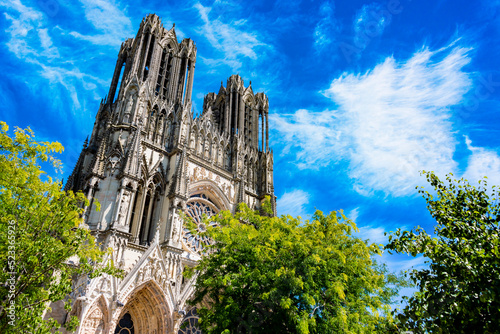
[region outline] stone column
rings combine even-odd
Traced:
[[[184,105],[187,105],[187,102],[191,101],[192,95],[192,91],[194,75],[195,66],[195,62],[193,61],[189,61],[190,64],[189,69],[189,74],[188,79],[187,90],[185,96],[185,101]]]
[[[268,113],[266,109],[265,118],[265,131],[266,139],[265,137],[266,145],[266,152],[270,151],[269,150],[269,140],[268,119]]]

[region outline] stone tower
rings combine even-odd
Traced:
[[[78,333],[128,333],[125,329],[134,328],[135,333],[183,333],[196,325],[196,311],[185,304],[193,292],[193,280],[185,280],[181,274],[186,266],[195,266],[205,242],[185,228],[178,213],[185,212],[199,225],[203,213],[211,216],[221,210],[235,210],[237,203],[246,202],[251,208],[259,209],[265,196],[270,196],[274,211],[276,206],[273,185],[273,155],[269,148],[268,129],[268,97],[262,93],[253,94],[251,84],[247,87],[238,75],[230,76],[225,87],[222,83],[218,93],[210,93],[204,97],[202,116],[193,117],[191,99],[197,48],[193,41],[187,38],[178,43],[174,28],[165,30],[158,16],[152,14],[143,19],[136,37],[125,41],[121,47],[108,95],[100,104],[91,136],[86,142],[65,189],[84,192],[91,203],[85,213],[85,222],[103,246],[113,248],[112,261],[127,273],[124,279],[105,276],[94,279],[81,278],[75,286],[72,313],[80,318]],[[98,213],[92,207],[94,198],[100,203],[102,209]]]

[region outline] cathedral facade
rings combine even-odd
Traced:
[[[185,279],[182,274],[185,268],[196,265],[206,241],[184,229],[181,211],[191,217],[201,231],[204,227],[200,220],[203,214],[210,216],[222,210],[234,211],[238,203],[244,202],[251,208],[259,210],[265,196],[270,196],[274,212],[276,208],[273,185],[273,155],[269,148],[268,99],[264,93],[253,93],[251,84],[247,87],[238,75],[232,75],[217,93],[209,93],[204,98],[202,115],[194,117],[191,101],[197,48],[190,38],[178,42],[174,26],[169,30],[164,28],[159,17],[153,14],[143,19],[136,37],[125,41],[121,47],[108,95],[101,101],[91,136],[85,143],[76,165],[66,185],[66,190],[83,191],[91,203],[86,209],[85,222],[103,248],[112,248],[112,255],[106,259],[125,271],[125,277],[121,279],[105,275],[94,279],[80,277],[71,296],[73,307],[71,313],[80,319],[79,333],[196,333],[197,311],[186,303],[193,294],[195,279]],[[101,210],[95,211],[94,200],[100,202]]]

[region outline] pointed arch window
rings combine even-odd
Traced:
[[[139,238],[140,244],[145,244],[146,242],[145,234],[146,232],[149,210],[151,202],[151,193],[148,191],[146,194],[146,198],[144,203],[144,207],[141,218],[140,223],[140,227]]]
[[[139,189],[136,192],[134,197],[134,201],[132,206],[132,210],[130,218],[129,227],[129,233],[132,233],[134,220],[136,216],[138,210],[140,210],[138,201],[141,192],[139,187]]]
[[[108,95],[108,100],[112,103],[116,102],[116,100],[119,94],[116,93],[120,91],[120,90],[127,62],[128,55],[125,53],[120,56],[116,66],[112,81]]]
[[[140,65],[138,69],[138,76],[144,81],[146,80],[149,74],[150,70],[152,55],[154,51],[155,41],[155,37],[154,32],[148,30],[144,35],[142,43],[142,47],[140,57]]]
[[[163,49],[160,64],[156,86],[155,93],[156,95],[160,95],[163,100],[166,100],[168,95],[168,89],[170,80],[170,76],[172,64],[172,60],[173,56],[170,44],[168,44],[166,48]]]
[[[147,78],[150,71],[151,62],[152,54],[154,50],[155,38],[156,37],[152,34],[150,38],[149,46],[148,51],[146,56],[146,60],[143,72],[143,80],[144,82]]]
[[[156,222],[155,218],[158,214],[158,206],[160,198],[160,191],[157,187],[154,191],[151,187],[147,192],[143,207],[140,223],[139,240],[140,245],[149,245],[154,237],[154,233],[156,228]]]
[[[184,103],[184,96],[185,88],[187,83],[187,79],[189,71],[189,67],[191,63],[190,59],[188,64],[188,60],[187,55],[183,55],[181,59],[179,78],[177,84],[177,99],[183,103]]]

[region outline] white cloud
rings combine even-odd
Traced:
[[[399,255],[396,259],[394,254],[391,255],[387,252],[383,252],[382,258],[379,262],[386,263],[388,267],[391,272],[399,273],[400,271],[404,271],[414,269],[420,270],[429,266],[425,262],[430,260],[422,255],[419,255],[415,257],[411,257],[410,255]],[[402,258],[407,258],[406,260],[402,260]]]
[[[389,25],[391,19],[390,14],[380,3],[373,3],[371,4],[365,5],[358,11],[354,20],[354,45],[361,50],[365,49],[370,43],[372,39],[383,34],[385,27]]]
[[[282,196],[278,198],[277,205],[277,210],[279,215],[288,214],[295,217],[300,216],[304,217],[307,213],[306,210],[306,206],[309,202],[310,195],[306,192],[299,189],[294,190],[285,192]]]
[[[489,185],[500,185],[500,155],[495,151],[480,147],[476,147],[472,146],[472,141],[466,136],[466,143],[468,148],[472,153],[469,158],[467,168],[463,176],[472,184],[476,184],[476,182],[486,176]]]
[[[380,244],[386,245],[389,239],[384,235],[387,232],[384,226],[388,225],[378,222],[376,222],[369,225],[361,226],[357,223],[359,232],[355,233],[355,236],[363,240],[367,240],[371,243]],[[358,207],[349,212],[346,216],[355,222],[360,214],[360,208]],[[405,229],[405,226],[400,228]]]
[[[241,67],[241,63],[239,60],[233,59],[223,59],[225,58],[217,59],[208,58],[201,56],[196,56],[202,61],[206,64],[209,69],[206,73],[218,73],[218,67],[224,65],[226,65],[233,69],[237,69]]]
[[[39,11],[23,5],[19,0],[15,0],[11,1],[0,1],[0,6],[16,13],[16,17],[7,12],[4,13],[5,18],[10,22],[10,26],[5,31],[11,36],[7,44],[8,49],[15,54],[17,58],[25,59],[34,54],[36,55],[36,51],[30,44],[31,41],[35,40],[39,43],[37,31],[42,26],[43,14]]]
[[[314,32],[314,45],[317,51],[320,51],[333,42],[336,37],[336,33],[338,33],[338,23],[334,17],[334,4],[327,1],[321,5],[320,9],[320,13],[322,16],[321,20],[316,24]]]
[[[211,11],[211,7],[205,7],[197,2],[194,7],[197,9],[201,18],[204,23],[200,29],[199,33],[206,38],[213,47],[224,54],[225,63],[234,70],[238,69],[242,66],[240,59],[244,57],[256,60],[259,50],[265,47],[269,47],[265,43],[261,42],[255,32],[248,32],[243,30],[245,21],[239,20],[234,21],[229,24],[222,21],[220,17],[214,18],[209,15]],[[204,61],[210,61],[206,59]]]
[[[360,232],[355,235],[363,240],[364,240],[368,239],[370,243],[383,244],[385,245],[387,242],[387,237],[383,234],[387,231],[382,227],[364,226],[363,227],[359,227],[359,231]]]
[[[328,110],[321,112],[312,112],[304,109],[300,109],[293,114],[277,115],[279,114],[270,114],[270,120],[273,124],[271,128],[277,129],[282,137],[281,139],[285,145],[283,152],[284,154],[288,153],[293,146],[300,145],[300,150],[296,153],[297,163],[300,169],[317,169],[328,164],[335,159],[334,155],[336,150],[337,143],[341,141],[342,130],[332,126],[337,122],[336,112]]]
[[[5,31],[8,37],[7,48],[18,58],[31,66],[28,85],[39,92],[49,87],[55,91],[62,86],[67,92],[75,114],[82,118],[82,96],[83,90],[94,91],[97,85],[103,86],[107,83],[99,78],[84,73],[73,64],[79,62],[74,59],[74,52],[69,56],[64,54],[65,47],[57,37],[64,32],[58,27],[48,29],[45,14],[33,7],[25,6],[20,0],[6,1],[0,1],[0,5],[5,11],[4,15],[10,24]],[[61,107],[64,94],[58,94],[52,101],[57,106],[52,110],[64,119],[67,109]],[[40,74],[34,75],[33,68]],[[45,85],[48,81],[49,86]]]
[[[100,33],[95,35],[85,35],[74,31],[69,34],[80,39],[85,40],[97,45],[107,45],[114,46],[119,45],[127,38],[135,36],[132,26],[131,20],[120,7],[123,7],[119,2],[102,0],[80,0],[84,8],[87,21],[93,25]]]
[[[73,103],[73,107],[77,110],[81,108],[80,102],[78,98],[76,84],[83,83],[83,89],[91,91],[96,89],[96,83],[103,87],[107,82],[97,77],[80,72],[80,70],[76,68],[68,69],[61,67],[51,66],[47,66],[41,63],[37,64],[43,69],[41,72],[41,76],[49,80],[50,84],[59,84],[66,88],[70,94],[70,97]]]
[[[457,164],[453,159],[456,143],[450,120],[452,106],[459,104],[471,86],[471,80],[463,68],[470,60],[468,48],[450,46],[436,51],[421,49],[406,61],[397,62],[392,56],[365,74],[345,73],[333,81],[330,87],[322,93],[338,105],[338,109],[315,112],[300,109],[292,114],[270,116],[274,128],[278,129],[287,153],[291,148],[295,149],[298,168],[318,168],[344,160],[349,162],[349,175],[354,181],[354,189],[361,194],[368,195],[378,191],[397,196],[413,194],[415,186],[422,183],[419,170],[432,170],[440,174],[455,171]]]
[[[43,50],[42,55],[48,58],[52,59],[57,58],[60,56],[59,51],[53,44],[52,38],[50,36],[47,28],[43,29],[39,29],[38,31],[38,35],[40,40],[41,46]]]
[[[360,212],[360,208],[359,207],[355,207],[357,208],[351,210],[345,214],[347,218],[351,219],[355,224],[359,216]]]

